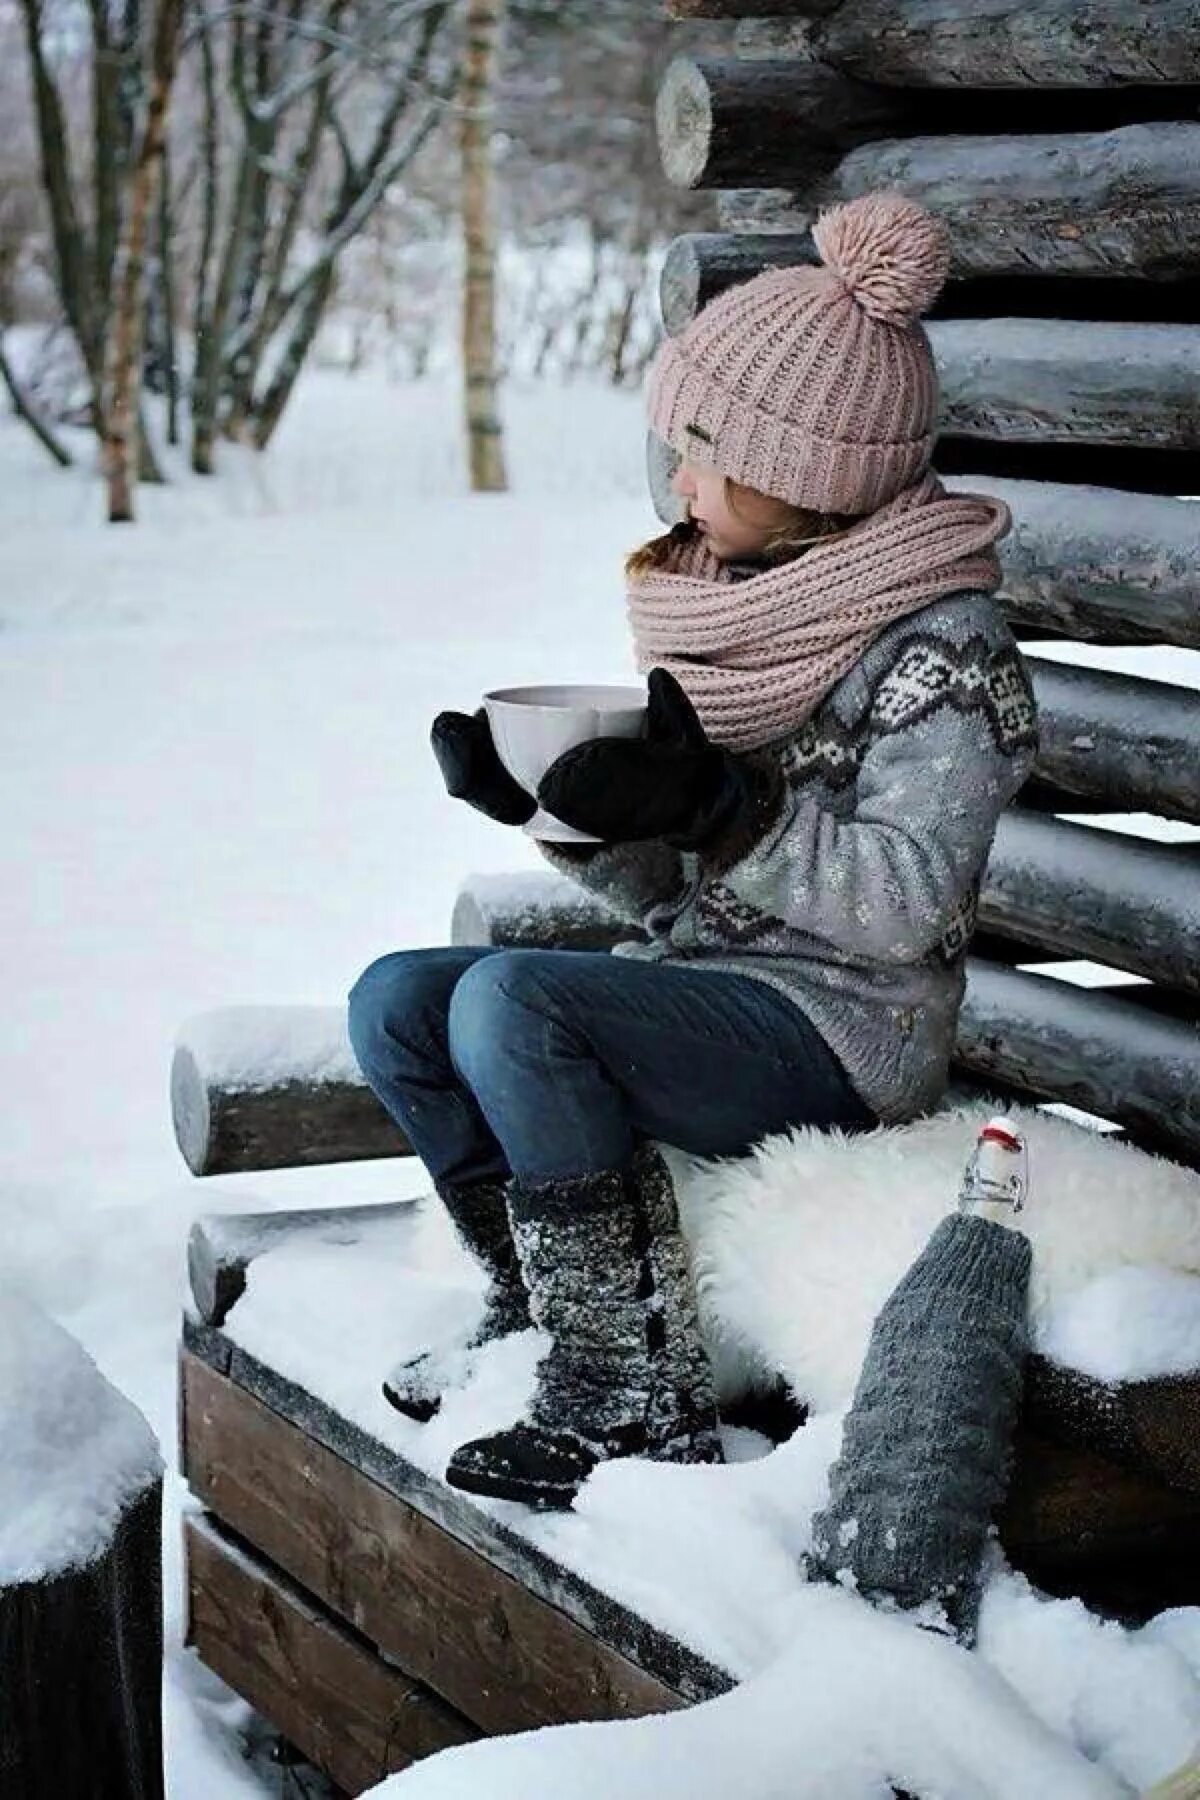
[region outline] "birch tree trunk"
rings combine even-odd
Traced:
[[[122,234],[107,371],[107,404],[105,408],[104,467],[108,489],[110,522],[133,521],[139,432],[141,342],[144,307],[144,276],[148,228],[155,206],[164,157],[167,114],[177,62],[184,0],[158,0],[145,117]]]
[[[468,0],[466,11],[466,39],[462,81],[461,170],[465,273],[463,304],[463,362],[470,485],[473,491],[505,491],[507,487],[501,427],[497,407],[495,312],[495,224],[493,215],[490,147],[493,87],[505,0]]]

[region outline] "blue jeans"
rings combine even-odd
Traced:
[[[464,1182],[515,1175],[531,1183],[628,1166],[637,1137],[654,1138],[699,1155],[740,1154],[766,1134],[803,1124],[870,1130],[878,1121],[851,1085],[842,1065],[800,1009],[772,987],[736,973],[650,963],[588,951],[456,947],[414,949],[385,955],[367,968],[350,992],[348,1032],[365,1078],[437,1181]]]

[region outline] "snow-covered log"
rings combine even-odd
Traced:
[[[727,0],[682,0],[682,8],[731,18],[753,11],[778,15],[738,27],[738,54],[813,55],[860,79],[917,88],[955,87],[1018,90],[1022,111],[1032,89],[1119,88],[1132,116],[1151,103],[1156,86],[1165,102],[1187,107],[1187,95],[1172,96],[1172,86],[1200,81],[1200,7],[1195,0],[1155,0],[1154,6],[1135,6],[1124,0],[1044,0],[1022,5],[945,4],[939,0],[843,0],[763,0],[755,7],[730,5]]]
[[[1040,742],[1035,775],[1063,792],[1062,810],[1073,811],[1071,796],[1121,812],[1140,811],[1200,823],[1200,694],[1190,688],[1109,671],[1072,666],[1031,656],[1027,658],[1039,709]]]
[[[258,1256],[284,1245],[377,1243],[382,1254],[404,1247],[415,1224],[419,1201],[410,1199],[395,1202],[347,1207],[204,1216],[192,1223],[187,1254],[189,1280],[196,1311],[207,1326],[218,1327],[245,1290],[249,1267]]]
[[[802,190],[742,186],[722,194],[717,216],[722,229],[806,231],[821,207],[883,187],[896,187],[945,218],[950,234],[955,274],[1129,275],[1151,280],[1194,279],[1200,240],[1200,123],[1186,119],[1129,125],[1101,133],[1044,132],[1027,135],[926,135],[880,139],[851,149],[828,175]]]
[[[14,1800],[159,1800],[163,1787],[161,1715],[162,1637],[160,1562],[162,1465],[155,1437],[137,1409],[107,1382],[76,1340],[13,1292],[0,1293],[0,1792]]]
[[[684,54],[673,59],[659,85],[656,114],[659,151],[667,179],[684,188],[806,188],[832,176],[842,155],[877,140],[944,134],[964,143],[974,136],[988,133],[1002,143],[1013,130],[1013,97],[1003,88],[884,84],[846,71],[827,58],[697,58]],[[1021,91],[1021,130],[1036,134],[1085,134],[1099,139],[1136,121],[1140,129],[1188,118],[1188,107],[1166,87],[1134,96],[1119,87],[1091,86],[1076,90],[1032,86]]]
[[[1148,282],[1131,276],[1095,280],[1041,273],[1035,279],[1009,274],[963,278],[952,274],[929,308],[928,317],[971,318],[1020,317],[1190,323],[1200,314],[1200,285],[1194,280]],[[667,332],[677,335],[714,296],[768,268],[814,265],[819,260],[809,231],[683,233],[670,243],[660,273],[658,303]]]
[[[642,938],[644,933],[578,884],[548,869],[468,876],[458,889],[451,920],[451,941],[454,945],[607,950],[619,941]]]
[[[347,1040],[345,1007],[241,1007],[216,1010],[189,1021],[180,1032],[171,1069],[171,1102],[176,1141],[190,1169],[198,1175],[409,1155],[410,1146],[366,1085]]]
[[[983,927],[1000,936],[1011,934],[1023,943],[1041,945],[1052,952],[1086,958],[1193,993],[1200,993],[1200,846],[1186,843],[1163,843],[1011,807],[1000,816],[980,895],[979,918]]]
[[[1132,1141],[1196,1166],[1200,1163],[1200,1035],[1192,1022],[1164,1016],[1117,995],[1078,987],[1047,975],[968,958],[966,991],[959,1016],[954,1064],[986,1080],[993,1077],[1030,1097],[1066,1102],[1100,1118],[1125,1125]]]

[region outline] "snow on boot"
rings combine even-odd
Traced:
[[[696,1295],[686,1243],[680,1229],[674,1183],[668,1166],[654,1142],[642,1140],[636,1148],[630,1175],[647,1217],[649,1262],[654,1291],[650,1329],[651,1343],[658,1356],[659,1378],[653,1393],[652,1437],[662,1446],[657,1459],[685,1462],[721,1462],[723,1458],[712,1369],[701,1332]]]
[[[641,1454],[657,1461],[721,1462],[712,1374],[698,1332],[683,1252],[669,1172],[657,1157],[638,1156],[629,1172],[611,1169],[572,1179],[509,1186],[509,1214],[535,1322],[551,1336],[551,1349],[538,1366],[535,1391],[527,1416],[511,1428],[461,1446],[451,1458],[445,1476],[451,1485],[488,1496],[524,1502],[538,1509],[566,1509],[598,1461]]]
[[[438,1412],[444,1392],[466,1384],[472,1372],[477,1350],[501,1338],[531,1327],[528,1300],[509,1224],[503,1179],[465,1183],[435,1182],[435,1187],[450,1216],[460,1243],[483,1267],[490,1278],[482,1318],[466,1342],[455,1343],[408,1358],[395,1366],[383,1382],[383,1392],[392,1405],[407,1416],[425,1423]]]

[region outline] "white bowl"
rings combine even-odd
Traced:
[[[648,703],[645,688],[615,685],[559,684],[503,688],[485,693],[483,700],[499,758],[513,778],[532,795],[552,762],[568,748],[599,736],[640,737]],[[540,809],[522,828],[531,836],[559,842],[602,842],[598,837],[577,830]]]

